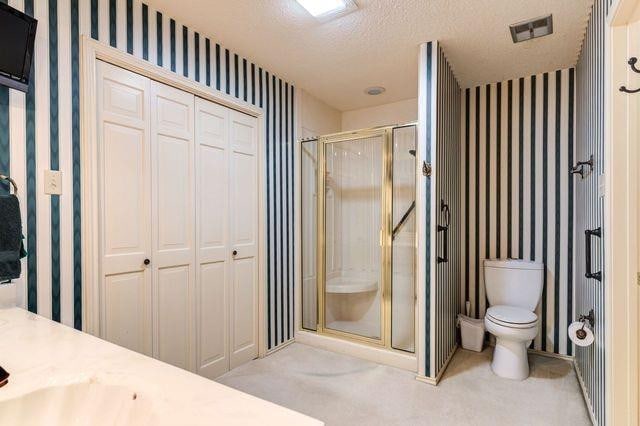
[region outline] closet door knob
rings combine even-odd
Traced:
[[[151,260],[147,258],[145,259],[144,259],[143,263],[145,264],[143,265],[148,265],[152,262],[149,261]]]
[[[238,254],[237,250],[233,250],[232,255],[235,256]]]

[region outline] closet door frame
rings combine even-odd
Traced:
[[[253,117],[257,118],[258,174],[258,213],[259,217],[258,238],[258,317],[259,323],[258,356],[263,357],[266,353],[266,242],[265,238],[266,216],[266,181],[265,177],[266,166],[265,119],[263,109],[240,100],[182,76],[82,35],[81,40],[80,75],[81,150],[81,214],[82,220],[81,233],[82,267],[82,331],[99,337],[100,323],[100,279],[102,275],[100,243],[99,164],[97,113],[97,61],[102,61],[194,95]]]

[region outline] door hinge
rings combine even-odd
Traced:
[[[422,170],[423,176],[428,177],[430,177],[432,172],[432,169],[431,164],[424,161],[423,163]]]
[[[640,272],[638,273],[637,274],[637,283],[640,287]]]

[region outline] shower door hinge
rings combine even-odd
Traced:
[[[423,163],[422,170],[423,176],[428,177],[430,177],[432,172],[432,169],[431,164],[424,161]]]

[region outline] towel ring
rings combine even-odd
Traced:
[[[5,180],[9,182],[13,187],[14,191],[14,195],[17,195],[18,191],[18,189],[17,185],[13,179],[8,176],[0,174],[0,180]]]

